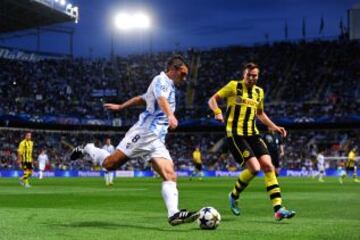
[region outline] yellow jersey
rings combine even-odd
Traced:
[[[232,137],[233,135],[246,136],[251,136],[260,134],[257,128],[255,123],[257,111],[259,109],[264,110],[264,90],[256,85],[249,89],[246,86],[244,80],[239,81],[237,80],[232,80],[225,86],[216,93],[220,98],[226,98],[227,102],[227,107],[225,119],[227,136]]]
[[[195,150],[193,153],[193,161],[196,163],[201,164],[201,154],[200,150]]]
[[[24,162],[30,162],[31,164],[32,160],[33,142],[34,141],[24,139],[24,140],[21,141],[18,148],[18,152],[21,157],[21,161]]]
[[[348,160],[346,164],[347,167],[354,167],[355,162],[356,154],[354,151],[350,151],[348,154]]]

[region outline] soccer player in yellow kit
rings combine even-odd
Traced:
[[[248,185],[261,169],[264,171],[266,188],[273,206],[275,219],[279,221],[285,218],[292,218],[296,213],[283,207],[280,189],[273,165],[266,145],[260,135],[255,123],[256,117],[272,131],[278,132],[285,138],[287,133],[283,127],[278,126],[272,122],[264,112],[264,90],[256,85],[259,75],[259,66],[254,63],[247,63],[243,70],[243,80],[232,80],[209,99],[209,106],[214,113],[215,119],[225,123],[226,127],[227,141],[231,152],[235,159],[239,164],[244,166],[244,170],[240,174],[235,184],[234,188],[229,195],[229,201],[231,209],[234,215],[240,215],[240,209],[238,205],[238,201],[240,194]],[[221,110],[218,106],[218,101],[222,99],[227,99],[227,107],[225,120]]]
[[[190,180],[195,176],[199,176],[199,178],[201,181],[203,176],[202,169],[202,158],[200,148],[197,146],[192,155],[193,159],[194,166],[195,168],[190,179]]]
[[[33,142],[31,139],[32,137],[30,132],[27,132],[24,139],[20,142],[18,149],[18,163],[22,165],[21,166],[23,170],[23,175],[20,179],[20,184],[26,187],[26,188],[30,187],[29,178],[31,177],[33,168],[32,162]]]
[[[346,164],[346,171],[351,172],[352,172],[353,181],[356,182],[360,182],[359,178],[358,180],[357,177],[357,167],[355,162],[356,158],[356,148],[352,148],[350,152],[348,154],[348,158]],[[342,178],[343,178],[347,175],[343,175]]]

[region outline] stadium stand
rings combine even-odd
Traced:
[[[279,43],[248,48],[240,47],[232,47],[202,51],[189,50],[183,53],[191,63],[192,70],[188,86],[179,88],[177,114],[181,121],[211,118],[211,114],[206,106],[209,95],[231,79],[241,78],[240,65],[247,61],[257,61],[262,68],[260,84],[265,89],[268,114],[278,122],[294,123],[299,122],[359,122],[358,110],[359,106],[360,86],[356,83],[359,75],[358,64],[360,45],[354,41],[317,41],[313,42]],[[165,67],[161,64],[173,53],[160,53],[153,55],[141,55],[118,58],[115,64],[102,59],[90,60],[81,59],[69,60],[49,60],[34,62],[0,60],[1,93],[0,97],[3,104],[0,108],[1,119],[9,119],[4,115],[11,115],[11,119],[18,118],[23,121],[80,124],[93,124],[114,125],[113,118],[120,118],[121,126],[128,126],[135,122],[141,109],[126,111],[120,114],[112,115],[102,109],[102,101],[122,101],[137,94],[142,94],[152,77]],[[340,59],[336,66],[333,59]]]

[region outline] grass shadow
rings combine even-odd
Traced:
[[[176,227],[171,227],[171,226],[163,228],[159,227],[149,226],[142,226],[139,224],[118,223],[113,223],[102,221],[86,221],[82,222],[75,222],[66,224],[58,223],[60,224],[52,223],[42,223],[51,226],[57,227],[76,228],[95,228],[106,229],[110,230],[122,228],[129,228],[138,229],[149,230],[165,232],[189,232],[194,230],[193,228],[191,229],[180,229]]]
[[[247,222],[257,223],[261,224],[265,224],[280,225],[286,225],[291,223],[283,221],[279,222],[271,220],[267,221],[253,220],[248,220]]]

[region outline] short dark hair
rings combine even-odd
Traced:
[[[257,64],[253,62],[249,62],[245,64],[244,64],[243,68],[244,72],[246,69],[250,71],[254,69],[260,69],[258,64]]]
[[[184,65],[187,67],[188,67],[187,63],[186,63],[184,58],[180,55],[175,55],[171,57],[170,57],[167,62],[166,67],[166,71],[169,71],[171,67],[175,67],[173,68],[178,69],[182,66]]]

